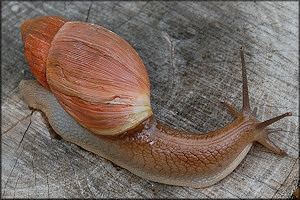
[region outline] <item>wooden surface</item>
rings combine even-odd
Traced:
[[[70,198],[79,197],[150,198],[155,197],[190,198],[289,198],[297,187],[299,170],[298,95],[298,52],[298,2],[135,2],[87,2],[61,2],[57,1],[19,2],[2,2],[2,181],[2,198],[48,198],[61,197]],[[208,188],[198,189],[171,186],[152,182],[140,178],[104,159],[63,140],[51,139],[45,122],[38,111],[31,112],[18,93],[18,85],[21,80],[34,78],[28,67],[23,54],[23,46],[21,41],[20,26],[24,20],[45,15],[58,15],[72,20],[86,21],[103,26],[115,32],[129,42],[138,52],[145,64],[151,83],[151,102],[154,113],[158,119],[172,126],[186,131],[203,132],[214,130],[230,122],[234,119],[218,101],[225,101],[240,108],[242,104],[241,76],[239,50],[241,45],[245,45],[251,105],[258,107],[259,120],[266,120],[290,110],[294,116],[283,119],[270,127],[276,128],[281,127],[285,130],[271,136],[272,140],[289,154],[284,157],[276,155],[259,144],[255,144],[246,157],[236,170],[219,183]]]

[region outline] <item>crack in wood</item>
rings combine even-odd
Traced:
[[[172,89],[172,91],[170,95],[171,98],[167,101],[166,106],[168,108],[169,108],[172,103],[173,103],[176,98],[178,92],[178,88],[180,88],[180,84],[179,77],[180,76],[176,75],[178,71],[174,61],[174,45],[172,40],[170,36],[167,32],[163,31],[162,32],[163,37],[164,37],[167,41],[169,45],[170,51],[171,66],[172,66],[173,73],[170,84],[169,84]],[[168,110],[168,109],[165,109],[166,112],[162,115],[165,115]]]
[[[297,162],[295,162],[292,167],[289,173],[288,174],[285,178],[282,184],[281,183],[279,188],[278,186],[278,188],[275,192],[271,199],[275,198],[273,197],[276,196],[281,188],[285,187],[285,184],[284,183],[288,180],[286,179],[290,178],[290,176]]]
[[[12,125],[6,130],[2,132],[2,135],[6,134],[8,132],[13,128],[15,127],[21,122],[31,116],[32,116],[33,112],[31,112],[31,113],[22,118]]]
[[[6,94],[4,92],[5,98],[8,98],[14,93],[18,90],[19,86],[14,87],[8,94]]]
[[[29,129],[30,126],[32,122],[31,118],[30,116],[30,120],[29,124],[26,129],[20,141],[16,151],[18,150],[20,146],[23,141],[24,138],[26,134]],[[33,109],[30,115],[31,117],[34,111]]]
[[[18,177],[13,190],[14,190],[14,199],[15,197],[16,188],[20,178],[20,176],[18,176]],[[21,177],[23,177],[22,174]]]
[[[93,2],[92,0],[88,10],[87,16],[85,22],[88,22],[89,17],[90,13],[93,3]]]
[[[18,154],[15,162],[11,170],[6,182],[3,190],[4,192],[3,191],[3,196],[4,196],[6,189],[8,183],[11,177],[12,173],[14,170],[16,166],[19,159],[19,156],[23,153],[24,149],[22,149],[22,151]],[[30,117],[30,122],[22,137],[21,141],[19,142],[18,147],[16,150],[16,152],[17,152],[24,138],[24,137],[28,130],[32,122]],[[32,115],[34,111],[35,110],[33,110],[29,116],[33,116]]]
[[[141,7],[138,11],[138,12],[133,15],[129,17],[130,18],[126,20],[118,25],[114,30],[115,32],[117,30],[125,24],[132,20],[134,17],[139,15],[140,13],[148,3],[148,2],[147,0],[146,4]]]
[[[46,175],[47,189],[48,198],[50,198],[49,185],[48,179],[48,175]]]

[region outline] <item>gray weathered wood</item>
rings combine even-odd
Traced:
[[[63,197],[67,198],[82,197],[117,197],[139,198],[143,197],[226,198],[232,197],[245,198],[289,198],[297,186],[299,172],[298,95],[298,41],[298,2],[122,2],[91,2],[27,1],[21,2],[2,2],[2,175],[2,198],[46,198]],[[251,105],[258,107],[258,116],[261,121],[289,111],[294,115],[278,122],[271,127],[282,127],[284,131],[271,136],[272,140],[289,154],[283,157],[276,155],[257,143],[236,170],[218,184],[202,189],[170,186],[144,180],[102,158],[65,141],[51,139],[46,124],[38,111],[32,113],[19,95],[18,85],[21,80],[34,78],[28,67],[23,54],[23,46],[21,41],[20,26],[23,20],[44,15],[58,15],[72,20],[85,21],[101,25],[117,33],[131,44],[139,54],[144,62],[148,71],[151,83],[151,102],[156,117],[163,122],[186,131],[203,132],[214,130],[230,122],[234,119],[218,101],[224,101],[241,108],[241,77],[239,47],[245,44]]]

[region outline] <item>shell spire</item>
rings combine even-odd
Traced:
[[[45,88],[50,89],[48,84],[46,80],[46,64],[49,48],[50,50],[52,40],[57,32],[68,20],[64,18],[56,16],[44,16],[46,17],[35,18],[24,21],[21,26],[22,39],[24,46],[24,53],[29,66],[34,75],[37,79]]]

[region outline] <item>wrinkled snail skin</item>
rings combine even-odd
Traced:
[[[152,112],[141,120],[138,124],[123,132],[112,135],[99,134],[85,128],[72,116],[62,107],[56,96],[52,93],[51,88],[43,87],[38,81],[32,80],[21,81],[19,88],[21,95],[30,107],[40,110],[46,114],[50,124],[54,131],[67,141],[77,144],[85,149],[103,157],[139,176],[145,179],[166,184],[199,188],[206,187],[214,184],[221,180],[233,171],[248,153],[253,143],[257,141],[274,152],[280,155],[286,154],[272,142],[268,136],[271,133],[279,131],[279,129],[266,129],[267,126],[284,117],[292,115],[287,113],[261,123],[256,117],[255,112],[251,111],[249,102],[247,81],[243,46],[240,51],[242,62],[243,92],[243,108],[241,113],[227,104],[223,103],[236,118],[233,122],[217,130],[207,133],[200,134],[184,132],[179,130],[174,129],[160,122],[153,116]]]

